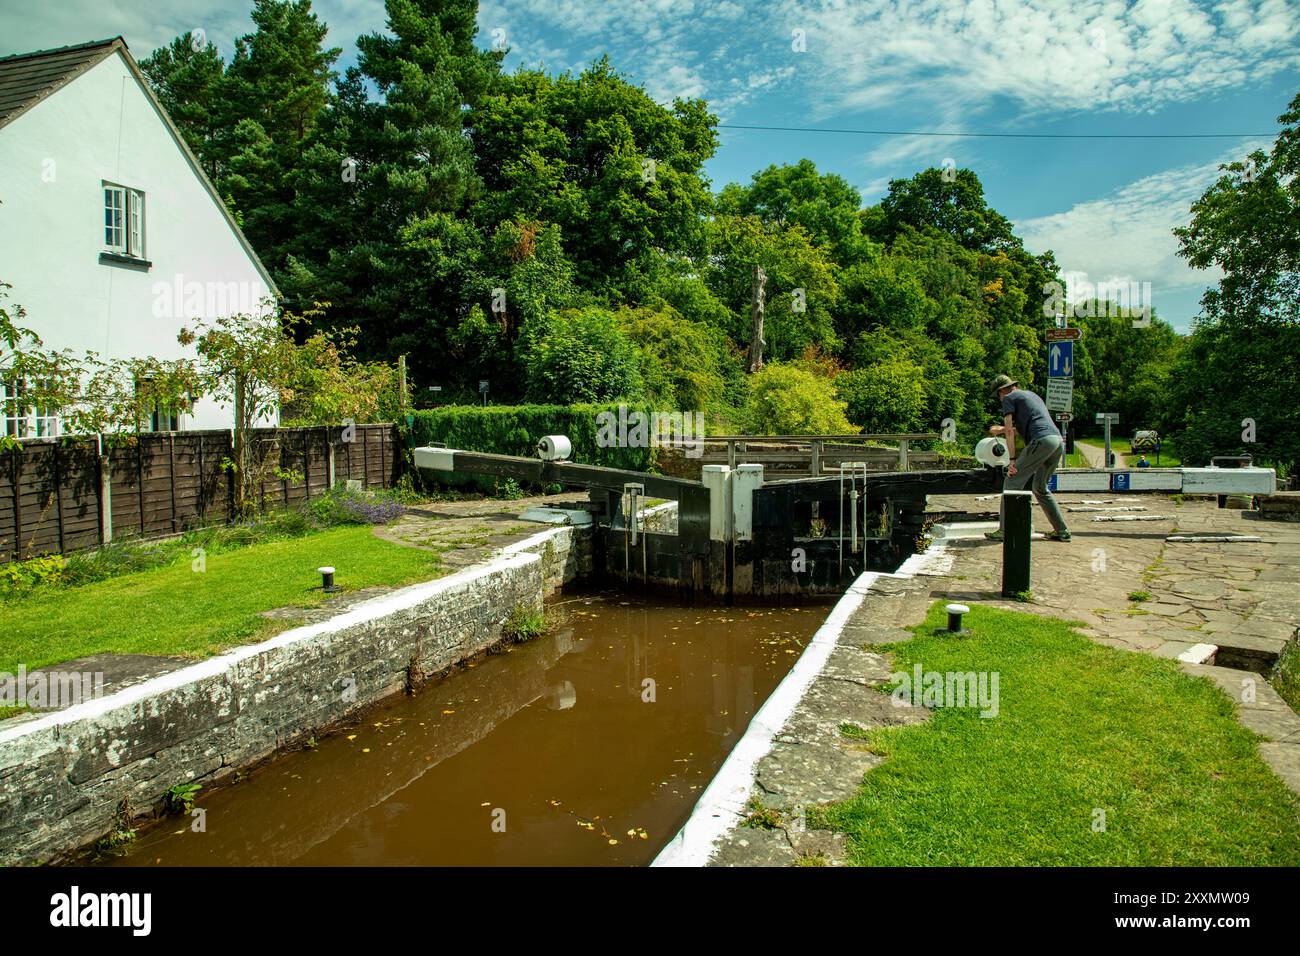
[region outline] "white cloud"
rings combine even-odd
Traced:
[[[1032,253],[1054,250],[1061,271],[1092,283],[1150,283],[1155,307],[1160,312],[1163,293],[1186,300],[1185,293],[1213,284],[1218,278],[1217,270],[1195,270],[1177,255],[1178,243],[1171,230],[1188,223],[1190,207],[1219,176],[1218,163],[1239,160],[1255,148],[1267,148],[1267,142],[1246,142],[1212,163],[1177,167],[1139,179],[1099,199],[1077,203],[1066,211],[1016,222],[1014,227]]]
[[[808,31],[808,56],[817,59],[820,69],[808,72],[826,116],[841,111],[879,108],[908,98],[973,112],[1003,99],[1017,102],[1023,111],[1120,109],[1146,111],[1267,77],[1300,64],[1300,15],[1289,0],[1233,0],[1211,7],[1188,0],[1088,0],[1069,4],[1054,0],[972,0],[964,5],[945,0],[874,0],[870,2],[784,0],[779,19]]]

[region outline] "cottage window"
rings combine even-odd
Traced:
[[[4,434],[9,437],[20,438],[26,437],[28,410],[24,402],[25,392],[25,383],[19,379],[0,380],[0,404],[3,408]]]
[[[61,428],[61,416],[58,408],[37,406],[34,409],[36,437],[59,437]]]
[[[144,378],[136,381],[137,400],[144,414],[140,423],[142,430],[156,432],[181,431],[181,409],[155,400],[151,402],[145,393],[151,386],[154,379]]]
[[[0,382],[0,406],[3,416],[5,436],[23,438],[33,434],[37,437],[58,437],[61,429],[61,410],[55,407],[33,406],[28,403],[30,392],[25,381],[11,378]]]
[[[104,183],[104,240],[107,251],[138,258],[144,258],[144,196],[143,192],[112,184]]]

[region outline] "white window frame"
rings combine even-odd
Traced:
[[[0,379],[0,416],[3,420],[3,434],[16,438],[36,437],[41,438],[59,437],[62,429],[61,409],[57,408],[32,406],[26,399],[30,392],[25,383],[9,377],[9,379]]]
[[[144,260],[146,235],[145,220],[145,194],[141,191],[103,180],[104,200],[104,235],[105,249],[110,252]]]
[[[26,414],[19,404],[24,390],[20,382],[13,378],[0,379],[0,415],[3,419],[4,435],[21,439],[26,433]]]
[[[153,406],[145,413],[146,417],[140,423],[141,430],[149,432],[170,432],[183,430],[182,419],[183,407],[167,407],[156,401]],[[138,393],[145,380],[136,382],[135,388]]]
[[[33,408],[35,421],[35,436],[50,438],[59,437],[61,433],[61,410],[57,408],[37,406]]]
[[[166,408],[159,403],[154,406],[150,418],[150,432],[172,432],[181,431],[181,412],[177,409]]]

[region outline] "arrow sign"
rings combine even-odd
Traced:
[[[1072,341],[1078,341],[1082,336],[1082,327],[1065,327],[1063,328],[1055,328],[1046,330],[1045,339],[1047,342]]]
[[[1071,378],[1073,374],[1073,341],[1067,341],[1053,342],[1049,348],[1048,378]]]

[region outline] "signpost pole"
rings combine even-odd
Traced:
[[[1096,413],[1095,421],[1104,426],[1105,457],[1103,464],[1106,469],[1112,469],[1111,433],[1112,425],[1118,423],[1119,417],[1117,413],[1103,412]]]

